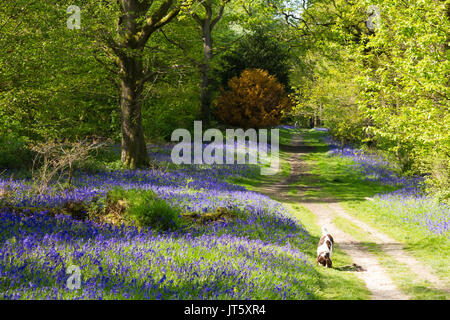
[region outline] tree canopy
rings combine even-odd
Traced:
[[[214,101],[230,79],[249,69],[263,69],[278,80],[290,94],[295,106],[285,117],[307,126],[326,126],[343,143],[365,144],[382,150],[397,160],[405,172],[433,175],[433,167],[448,171],[450,147],[448,30],[450,9],[449,1],[377,0],[296,0],[292,1],[270,0],[185,0],[128,0],[78,1],[81,20],[80,28],[68,28],[67,21],[72,13],[66,9],[75,4],[67,0],[25,1],[1,1],[0,16],[0,135],[25,143],[57,138],[77,139],[94,135],[108,137],[122,144],[122,162],[131,169],[149,164],[145,145],[151,141],[168,139],[175,128],[192,126],[194,120],[201,119],[213,125],[224,120],[214,116]]]

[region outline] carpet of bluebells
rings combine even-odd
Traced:
[[[403,222],[416,227],[428,234],[432,234],[445,237],[450,238],[450,206],[442,203],[438,203],[430,196],[424,192],[424,178],[419,176],[410,177],[399,174],[399,169],[394,165],[381,156],[348,146],[344,146],[343,148],[330,137],[324,138],[330,147],[330,154],[350,159],[353,161],[353,168],[357,170],[361,173],[360,177],[365,181],[373,182],[396,187],[395,191],[385,194],[380,194],[376,195],[375,200],[376,205],[386,213],[395,218],[400,218]]]
[[[147,170],[121,171],[101,171],[96,173],[76,172],[73,183],[74,187],[70,192],[54,186],[41,196],[33,194],[30,180],[0,180],[0,189],[15,190],[11,199],[16,209],[0,208],[0,298],[7,299],[308,299],[314,290],[315,274],[312,266],[302,250],[308,241],[308,234],[299,222],[289,215],[285,207],[265,196],[228,182],[228,177],[257,175],[258,166],[232,165],[185,165],[176,167]],[[152,189],[162,198],[186,211],[199,213],[212,212],[217,208],[224,207],[240,212],[244,218],[176,232],[157,233],[152,230],[75,220],[66,215],[48,215],[47,208],[58,208],[68,201],[82,201],[87,203],[104,196],[114,187]],[[77,290],[68,290],[67,285],[70,275],[66,270],[71,264],[81,268],[81,287]],[[170,162],[170,147],[153,147],[149,148],[151,158],[161,164]],[[20,208],[35,208],[27,214],[15,210]]]

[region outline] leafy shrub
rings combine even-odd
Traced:
[[[74,164],[74,169],[79,170],[84,172],[95,173],[105,171],[116,171],[125,169],[125,168],[121,160],[121,150],[119,145],[112,145],[110,144],[98,149],[93,150],[89,153],[90,157],[82,161],[78,161],[78,162]]]
[[[165,83],[155,84],[151,95],[151,99],[144,99],[143,103],[142,118],[142,123],[145,136],[153,142],[170,141],[173,131],[179,128],[185,128],[190,127],[198,115],[199,97],[200,93],[197,87],[197,81],[193,82],[189,79],[184,79],[183,85],[171,86]],[[173,79],[174,83],[179,80]]]
[[[0,136],[0,168],[17,169],[27,168],[31,166],[33,157],[32,151],[27,147],[27,143],[25,138],[20,137],[8,136]]]
[[[123,207],[125,219],[132,224],[141,227],[150,227],[156,230],[166,231],[179,229],[182,225],[182,219],[179,210],[173,207],[166,201],[159,198],[152,190],[135,190],[137,189],[126,190],[119,188],[115,188],[108,193],[108,200],[109,206],[118,204]]]
[[[434,196],[438,201],[446,203],[450,205],[450,158],[446,157],[447,158],[437,158],[433,161],[431,170],[431,174],[428,178],[426,182],[427,182],[428,192]]]
[[[282,116],[291,108],[291,101],[284,89],[284,86],[278,82],[274,76],[272,76],[266,71],[258,69],[250,69],[244,71],[241,76],[232,78],[229,82],[229,91],[222,90],[220,95],[215,102],[217,110],[216,115],[224,122],[229,124],[246,128],[258,128],[276,125],[280,124]]]
[[[232,49],[226,52],[220,59],[219,66],[215,72],[216,76],[223,87],[227,87],[228,81],[234,77],[239,76],[245,69],[260,69],[267,70],[270,74],[275,76],[280,83],[284,85],[287,90],[289,90],[289,84],[290,58],[289,47],[276,40],[269,32],[263,28],[258,28],[256,31],[245,36],[239,41],[235,45]]]

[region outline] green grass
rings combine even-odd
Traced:
[[[333,260],[336,261],[332,269],[325,268],[321,266],[316,266],[316,270],[319,276],[318,289],[315,294],[315,299],[328,300],[366,300],[370,299],[370,292],[366,287],[363,280],[357,277],[354,272],[346,271],[341,271],[352,264],[352,259],[336,246],[333,251]],[[317,223],[315,215],[310,211],[304,207],[298,204],[289,204],[288,207],[294,216],[297,217],[302,224],[310,234],[310,239],[309,244],[305,250],[305,254],[313,261],[315,262],[317,245],[321,235],[321,230]]]
[[[426,281],[418,279],[416,274],[411,271],[405,264],[401,263],[391,256],[383,251],[381,247],[373,241],[373,238],[368,235],[369,234],[347,219],[340,217],[335,217],[334,222],[337,227],[356,238],[366,249],[377,257],[380,264],[387,272],[398,288],[413,299],[420,300],[446,300],[446,293],[432,287],[432,285]]]
[[[305,281],[313,282],[317,289],[312,295],[312,299],[325,300],[365,300],[370,299],[370,292],[366,287],[364,283],[354,272],[346,271],[341,271],[352,264],[351,258],[337,247],[333,253],[336,258],[337,263],[334,269],[329,269],[319,266],[315,266],[316,280],[310,279]],[[310,236],[308,242],[304,247],[304,252],[312,263],[315,263],[317,244],[321,235],[321,230],[316,221],[316,217],[312,212],[300,205],[293,203],[283,202],[292,214],[292,215],[298,219],[308,232]],[[289,176],[291,168],[288,159],[290,155],[286,152],[280,151],[280,172],[274,176],[264,176],[258,175],[251,178],[245,178],[233,179],[233,182],[244,186],[248,189],[258,191],[259,187],[279,181]],[[314,137],[318,137],[322,134],[314,131],[302,130],[291,131],[285,130],[280,130],[281,144],[288,144],[293,133],[300,133],[311,136],[308,142],[314,143]],[[294,186],[289,192],[289,194],[295,193]],[[308,286],[312,286],[311,282]],[[318,147],[321,144],[317,143]]]
[[[435,273],[442,279],[450,279],[450,269],[448,266],[448,257],[450,253],[450,241],[444,237],[425,233],[419,228],[412,225],[407,225],[398,218],[393,217],[379,208],[371,202],[365,201],[349,201],[340,203],[348,213],[376,228],[388,235],[397,241],[403,243],[405,251],[409,253],[422,262],[430,266]]]
[[[228,181],[245,187],[249,190],[257,191],[257,188],[264,184],[270,184],[280,180],[289,176],[291,171],[291,167],[287,159],[289,157],[288,153],[279,150],[280,165],[280,169],[278,173],[274,175],[270,176],[264,176],[259,173],[253,177],[233,177],[226,180]],[[292,131],[284,129],[280,129],[280,144],[289,144],[292,136]],[[267,164],[266,167],[270,167]]]
[[[442,280],[450,279],[450,268],[448,268],[448,257],[450,253],[450,244],[448,239],[426,233],[416,226],[404,223],[400,217],[396,217],[381,209],[374,203],[366,200],[366,197],[372,197],[379,193],[387,193],[396,189],[394,187],[363,181],[361,174],[351,168],[352,160],[329,155],[326,146],[318,140],[324,133],[304,132],[305,140],[309,145],[317,146],[316,151],[306,155],[304,159],[310,166],[310,176],[306,176],[296,183],[295,186],[313,186],[319,188],[307,190],[301,197],[305,200],[328,198],[332,198],[340,202],[348,213],[404,244],[406,251],[425,264],[429,265]],[[443,294],[439,292],[433,293],[426,288],[426,284],[415,283],[405,288],[414,298],[439,298]],[[399,267],[398,271],[393,271],[397,278],[404,278],[404,283],[408,282],[409,271]],[[385,262],[386,266],[398,264],[385,257],[381,257]],[[358,236],[357,230],[346,224],[347,231]],[[401,282],[400,287],[406,287]]]
[[[172,206],[166,201],[158,197],[156,193],[151,190],[144,190],[134,189],[126,190],[122,188],[114,188],[108,193],[107,198],[108,205],[117,207],[118,203],[123,202],[123,206],[125,211],[124,216],[131,225],[135,225],[139,227],[151,227],[156,230],[160,230],[164,231],[171,230],[177,230],[184,224],[180,216],[180,210]]]
[[[319,188],[309,190],[302,196],[306,199],[319,199],[325,197],[331,197],[339,201],[363,200],[367,197],[371,197],[382,192],[389,192],[395,190],[393,187],[362,181],[356,172],[351,168],[352,160],[332,156],[324,152],[314,152],[307,155],[303,158],[312,169],[308,172],[312,175],[304,177],[295,184],[295,186],[303,186],[305,185]]]
[[[339,201],[356,200],[363,200],[367,197],[371,197],[378,193],[394,191],[394,187],[381,185],[374,183],[369,183],[361,180],[357,173],[351,168],[352,160],[339,158],[328,154],[328,146],[320,139],[326,136],[326,133],[313,130],[299,129],[292,132],[301,134],[305,143],[310,146],[314,146],[315,150],[303,156],[302,160],[304,160],[309,167],[308,175],[304,175],[301,179],[292,185],[291,194],[296,195],[298,187],[316,187],[310,189],[299,195],[301,200],[315,200],[328,197],[331,197]]]

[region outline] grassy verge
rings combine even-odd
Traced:
[[[396,217],[365,198],[381,193],[388,193],[396,188],[372,182],[363,181],[363,176],[352,168],[352,160],[329,155],[325,144],[318,139],[325,133],[305,131],[303,133],[308,144],[318,146],[316,152],[308,154],[305,159],[310,166],[310,176],[306,176],[296,183],[295,187],[305,185],[319,187],[309,189],[302,197],[306,199],[317,199],[323,197],[330,197],[338,200],[348,213],[385,233],[405,245],[405,250],[422,262],[430,266],[439,277],[444,280],[450,278],[450,271],[448,267],[448,256],[450,252],[450,241],[444,236],[433,235],[414,225],[405,223],[401,217]],[[412,284],[407,290],[413,297],[434,297],[419,284],[415,290]],[[407,282],[407,272],[399,272],[398,268],[395,272],[397,278],[406,277],[403,281]],[[387,265],[391,264],[398,265],[386,257],[382,257]]]
[[[264,184],[270,184],[280,180],[280,179],[288,177],[290,174],[291,169],[290,164],[287,160],[289,156],[288,153],[279,150],[280,165],[280,169],[278,173],[274,175],[270,176],[270,175],[265,176],[258,174],[252,177],[233,177],[228,179],[229,182],[237,184],[245,187],[249,190],[256,191],[258,187]],[[280,144],[285,145],[289,144],[292,136],[293,131],[285,129],[280,129]]]
[[[400,219],[396,219],[392,217],[387,213],[379,209],[376,205],[369,202],[357,201],[348,201],[341,203],[348,213],[376,228],[398,241],[405,244],[404,249],[415,257],[420,261],[430,266],[436,274],[442,279],[450,279],[450,270],[448,267],[448,256],[450,253],[450,243],[447,238],[425,233],[417,227],[406,225]]]
[[[324,268],[320,266],[316,266],[316,270],[318,275],[318,289],[313,298],[324,300],[366,300],[370,299],[370,292],[366,287],[363,280],[359,279],[353,272],[347,271],[341,271],[352,264],[352,259],[337,247],[333,252],[334,260],[339,262],[331,269]],[[310,235],[309,245],[305,247],[305,252],[310,260],[315,261],[317,245],[321,235],[321,230],[317,223],[315,215],[307,209],[300,205],[296,204],[289,204],[288,206],[293,215],[299,219]]]
[[[334,252],[336,259],[339,263],[335,269],[328,269],[318,266],[314,268],[316,279],[315,285],[317,289],[311,296],[312,299],[329,300],[365,300],[370,299],[370,292],[366,287],[363,281],[350,271],[340,271],[352,263],[351,258],[342,251],[337,248]],[[298,219],[308,232],[309,236],[308,241],[302,249],[310,261],[314,263],[316,255],[317,244],[320,238],[321,232],[320,228],[317,223],[315,215],[307,209],[298,204],[285,202],[284,205],[288,208],[292,215]],[[259,175],[251,178],[243,178],[233,179],[233,182],[244,186],[250,190],[259,191],[259,187],[273,183],[289,176],[290,174],[290,165],[288,161],[290,154],[286,152],[280,151],[280,171],[277,175],[271,176],[263,176]],[[280,130],[281,144],[289,144],[292,135],[296,133],[305,133],[310,131],[298,130]],[[312,138],[308,142],[314,145],[314,141],[315,132],[310,132]],[[319,142],[316,146],[320,148]],[[292,193],[293,189],[288,192]]]
[[[370,236],[363,230],[347,219],[340,217],[336,217],[334,220],[335,225],[342,230],[351,235],[358,240],[362,242],[362,244],[366,249],[377,257],[381,265],[387,272],[398,288],[413,299],[424,300],[446,300],[446,293],[432,287],[432,285],[426,281],[420,280],[405,264],[401,263],[388,254],[384,252],[380,246],[376,244]]]
[[[303,159],[311,166],[310,175],[306,175],[292,186],[310,186],[319,188],[311,188],[302,196],[306,199],[317,199],[325,197],[331,197],[340,201],[349,201],[354,200],[365,201],[365,197],[371,197],[379,193],[389,192],[395,190],[393,187],[369,182],[363,181],[356,171],[351,167],[352,163],[351,159],[346,159],[333,156],[327,154],[328,147],[325,143],[320,141],[320,138],[325,136],[325,133],[306,130],[302,130],[301,133],[304,137],[304,140],[308,145],[317,147],[315,151],[305,155]]]

